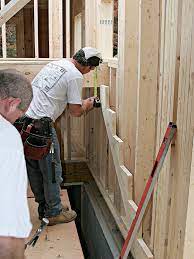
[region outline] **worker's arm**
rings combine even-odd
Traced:
[[[71,115],[75,117],[79,117],[84,114],[91,110],[92,108],[93,110],[93,107],[94,97],[89,97],[91,98],[88,98],[82,101],[82,105],[78,104],[69,104],[69,110]]]
[[[25,239],[20,238],[6,237],[0,237],[0,259],[13,259],[17,258],[24,259]]]

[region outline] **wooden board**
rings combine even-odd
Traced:
[[[194,231],[190,231],[193,229],[194,223],[194,201],[193,203],[194,197],[194,137],[193,139],[193,145],[192,158],[191,169],[190,180],[189,193],[188,206],[186,222],[185,238],[184,245],[183,259],[192,258],[194,258],[194,251],[193,247],[194,241]]]
[[[118,17],[119,21],[118,42],[118,58],[119,62],[118,69],[117,86],[117,90],[116,94],[118,99],[118,135],[124,142],[124,163],[128,170],[134,175],[135,163],[136,135],[137,109],[137,94],[138,76],[137,69],[138,71],[139,53],[139,1],[135,0],[120,0],[118,3]]]
[[[12,0],[7,4],[6,4],[0,12],[0,26],[1,26],[5,23],[12,17],[28,3],[32,0]]]
[[[137,124],[136,137],[135,160],[134,187],[134,193],[135,195],[134,200],[138,205],[150,173],[154,162],[155,144],[156,125],[157,105],[157,96],[158,92],[157,83],[158,62],[159,26],[159,18],[158,14],[159,10],[159,1],[157,0],[153,1],[143,0],[140,7],[140,16],[139,14],[140,24],[139,33],[141,34],[140,41],[139,66],[138,71],[138,83],[137,106]],[[149,244],[151,227],[151,209],[146,211],[143,221],[143,237],[147,244]]]
[[[183,0],[182,3],[181,41],[180,52],[180,59],[179,82],[178,90],[177,113],[177,125],[178,131],[175,144],[175,148],[172,159],[173,159],[172,182],[171,186],[172,190],[169,227],[167,259],[182,259],[183,255],[187,217],[190,183],[192,170],[191,172],[193,140],[194,118],[193,114],[194,110],[194,104],[193,100],[194,96],[194,32],[193,28],[194,14],[194,2],[191,0]],[[193,258],[190,253],[187,258]],[[189,230],[193,233],[193,227]]]
[[[63,20],[63,16],[62,9],[63,11],[62,4],[62,0],[54,1],[56,0],[49,0],[49,57],[51,58],[56,57],[60,58],[63,57],[63,26],[62,28]]]
[[[47,227],[45,231],[42,234],[37,242],[36,246],[34,248],[28,247],[26,251],[26,257],[29,259],[52,259],[56,258],[67,259],[80,259],[84,258],[77,231],[76,227],[74,222],[70,222],[72,223],[63,224]],[[29,203],[31,218],[33,224],[33,228],[32,233],[34,233],[39,226],[40,222],[38,219],[37,210],[37,205],[33,198],[29,198]],[[69,204],[69,201],[67,191],[62,191],[62,202],[65,204]]]
[[[177,54],[177,41],[179,40],[178,29],[180,19],[179,14],[179,10],[181,1],[161,1],[160,6],[161,11],[160,46],[159,82],[158,106],[157,137],[156,152],[157,152],[167,126],[170,121],[174,121],[173,114],[173,109],[176,109],[174,96],[175,86],[177,84],[175,75],[177,60],[176,56]],[[167,258],[166,253],[168,238],[169,216],[169,210],[171,198],[171,177],[173,173],[171,169],[171,156],[173,151],[173,147],[170,147],[159,177],[157,188],[154,193],[153,211],[152,218],[152,230],[151,247],[154,247],[155,255],[156,258]]]

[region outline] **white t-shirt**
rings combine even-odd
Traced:
[[[67,103],[72,104],[82,104],[81,95],[81,91],[83,80],[83,76],[73,63],[66,59],[60,59],[62,60],[55,61],[48,64],[39,72],[32,82],[33,92],[33,99],[28,110],[26,114],[32,118],[39,119],[43,117],[50,117],[54,121],[60,116],[66,107]]]
[[[31,229],[31,225],[28,206],[27,199],[27,176],[26,167],[23,150],[23,146],[20,135],[14,126],[6,120],[0,115],[0,236],[21,238],[25,238],[29,236]]]

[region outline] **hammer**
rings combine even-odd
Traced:
[[[49,221],[47,218],[43,218],[39,227],[36,231],[32,238],[25,244],[25,249],[28,247],[26,246],[30,246],[34,247],[39,237],[42,232],[46,227],[48,225]]]

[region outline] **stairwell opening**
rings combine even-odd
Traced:
[[[75,221],[78,233],[82,247],[85,259],[106,259],[119,258],[119,254],[121,250],[123,242],[123,238],[116,224],[114,219],[105,202],[94,181],[91,181],[88,183],[70,184],[72,185],[65,184],[65,188],[67,189],[72,209],[74,209],[77,213],[77,217]],[[131,253],[128,258],[133,259]]]

